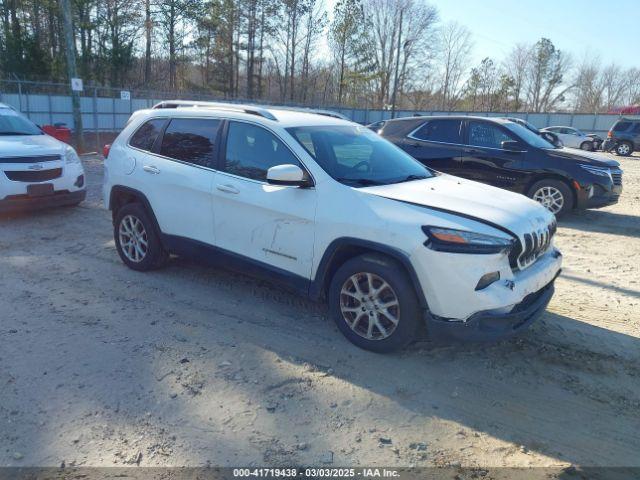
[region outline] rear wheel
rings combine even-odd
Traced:
[[[361,348],[381,353],[394,351],[403,348],[415,339],[421,325],[421,309],[413,285],[402,267],[390,258],[375,254],[365,254],[349,260],[342,265],[334,275],[329,288],[329,304],[330,310],[339,329],[350,341]]]
[[[572,210],[574,201],[572,192],[568,186],[562,181],[550,179],[545,179],[535,183],[529,191],[529,197],[541,204],[558,217],[562,216]]]
[[[168,258],[168,254],[163,248],[149,215],[144,207],[136,202],[124,206],[117,211],[114,226],[114,237],[117,251],[121,259],[129,268],[139,271],[146,271],[161,268]]]
[[[593,151],[594,149],[594,147],[593,142],[587,141],[585,141],[580,145],[580,149],[586,151]]]
[[[623,156],[629,156],[633,152],[633,148],[631,144],[628,142],[621,142],[615,147],[615,151],[618,155]]]

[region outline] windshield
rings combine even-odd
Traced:
[[[41,135],[43,133],[37,126],[14,110],[7,108],[0,108],[0,135]]]
[[[557,148],[538,134],[535,133],[519,124],[511,122],[507,122],[509,123],[504,123],[504,126],[517,135],[524,141],[528,144],[536,148],[551,149]]]
[[[353,186],[381,185],[428,178],[434,175],[431,171],[397,147],[365,127],[357,126],[312,126],[310,127],[294,127],[286,129],[329,175],[342,183]]]

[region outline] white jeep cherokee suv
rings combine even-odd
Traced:
[[[124,263],[134,270],[149,270],[161,266],[171,254],[183,255],[276,280],[314,299],[326,298],[338,327],[349,340],[360,347],[381,352],[402,348],[414,339],[424,326],[431,336],[478,340],[504,338],[525,329],[543,312],[553,293],[553,283],[561,269],[561,254],[554,248],[555,218],[543,206],[521,195],[432,171],[375,133],[349,121],[314,114],[250,106],[175,101],[158,104],[153,109],[136,112],[113,144],[105,161],[104,202],[112,212],[116,247]]]
[[[0,213],[28,210],[66,205],[74,205],[83,201],[86,195],[84,171],[79,157],[72,147],[47,135],[28,119],[7,105],[0,104]]]

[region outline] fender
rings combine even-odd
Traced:
[[[421,306],[428,310],[428,305],[419,281],[418,277],[408,256],[405,252],[387,245],[371,241],[350,237],[341,237],[332,241],[325,251],[319,264],[314,278],[309,287],[309,297],[314,300],[319,300],[323,295],[330,271],[333,262],[339,254],[341,250],[351,249],[362,250],[362,253],[373,252],[385,254],[400,263],[406,270],[412,282]]]
[[[115,203],[115,198],[121,194],[129,197],[133,197],[140,201],[148,212],[150,216],[159,238],[163,238],[162,232],[160,228],[153,209],[147,197],[141,191],[128,187],[120,185],[114,185],[111,190],[109,198],[109,205],[106,207],[113,212],[113,207]]]

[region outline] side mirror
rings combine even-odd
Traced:
[[[311,180],[306,172],[296,165],[290,164],[284,164],[269,168],[267,172],[267,183],[274,185],[305,187],[313,186]]]
[[[515,141],[505,141],[501,142],[501,148],[504,150],[512,152],[523,152],[524,150],[522,146],[519,142]]]

